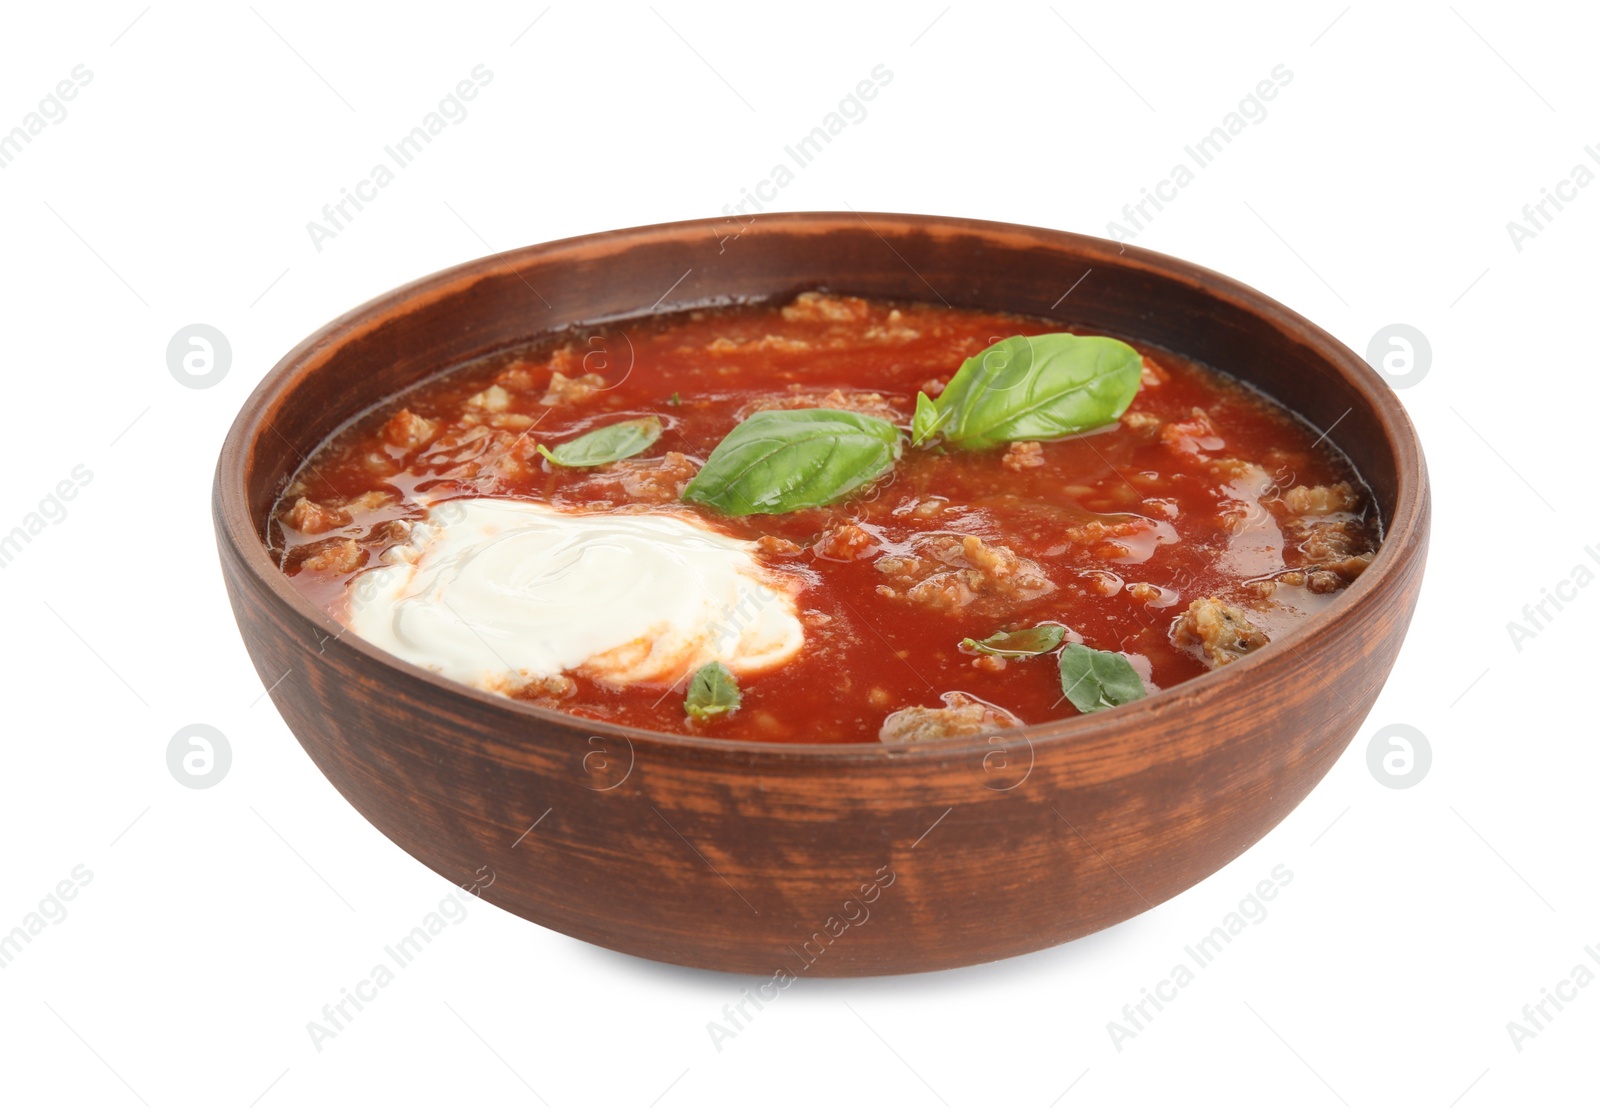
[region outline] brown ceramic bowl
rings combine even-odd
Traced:
[[[1329,770],[1367,714],[1397,655],[1423,576],[1430,511],[1425,464],[1415,432],[1389,388],[1359,357],[1317,326],[1254,290],[1196,265],[1098,239],[1028,227],[922,215],[810,213],[695,221],[596,234],[478,259],[400,288],[323,327],[287,355],[252,393],[223,445],[213,509],[227,591],[251,659],[292,731],[336,788],[386,836],[445,878],[468,885],[485,865],[494,874],[484,898],[541,925],[612,949],[678,964],[761,974],[842,976],[927,971],[1007,957],[1071,940],[1152,908],[1218,870],[1271,830]],[[1229,667],[1118,709],[987,737],[908,744],[813,745],[718,741],[611,727],[481,693],[366,646],[308,602],[276,568],[262,540],[270,509],[291,471],[335,427],[369,405],[445,367],[566,325],[736,299],[766,299],[818,287],[862,295],[1018,311],[1156,343],[1252,382],[1333,436],[1374,490],[1387,533],[1374,563],[1332,608],[1298,631]]]

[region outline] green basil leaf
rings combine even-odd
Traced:
[[[620,422],[597,429],[550,449],[536,444],[537,451],[553,464],[566,467],[589,467],[611,463],[634,456],[653,445],[662,435],[663,427],[660,419],[654,416]]]
[[[954,448],[980,450],[1017,440],[1049,440],[1105,425],[1121,416],[1139,387],[1143,361],[1132,347],[1114,338],[1059,333],[1008,338],[966,360],[935,401],[919,398],[913,424],[913,445],[919,445],[936,433]]]
[[[697,670],[690,682],[684,704],[685,711],[690,715],[700,719],[706,719],[717,715],[737,711],[742,701],[742,696],[736,679],[722,663],[713,661]]]
[[[982,640],[963,639],[959,647],[966,652],[1017,658],[1036,656],[1053,650],[1060,644],[1066,633],[1066,628],[1060,624],[1049,623],[1033,628],[1009,632],[1000,631]]]
[[[1087,713],[1128,703],[1146,696],[1144,684],[1128,659],[1120,653],[1096,650],[1073,642],[1064,648],[1060,657],[1060,677],[1064,695],[1080,712]]]
[[[684,489],[683,498],[732,515],[774,514],[829,505],[887,473],[901,453],[900,431],[889,422],[868,415],[833,409],[796,409],[758,412],[736,426],[713,450],[705,465]]]
[[[919,445],[937,432],[942,422],[940,412],[936,404],[924,393],[919,390],[912,425],[912,445]]]

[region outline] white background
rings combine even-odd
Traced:
[[[1600,910],[1593,865],[1600,756],[1593,707],[1600,586],[1587,586],[1519,650],[1506,626],[1581,564],[1600,572],[1594,477],[1596,238],[1600,185],[1587,187],[1518,251],[1505,226],[1600,145],[1593,76],[1594,15],[1576,5],[1086,5],[740,5],[726,9],[513,4],[462,13],[431,5],[9,5],[0,30],[0,132],[15,126],[79,63],[93,78],[0,174],[6,438],[0,534],[18,525],[79,464],[93,479],[0,575],[6,649],[5,772],[0,784],[0,934],[18,926],[78,863],[94,878],[0,974],[0,1103],[12,1110],[541,1108],[999,1109],[1496,1110],[1592,1095],[1600,985],[1587,987],[1519,1051],[1506,1026],[1580,963],[1600,977]],[[1357,351],[1394,322],[1419,327],[1434,349],[1426,380],[1401,392],[1429,454],[1436,513],[1431,562],[1411,636],[1369,722],[1324,783],[1275,832],[1205,883],[1132,922],[1042,954],[940,975],[797,985],[718,1051],[705,1028],[750,981],[635,961],[559,936],[478,901],[336,1038],[316,1051],[305,1027],[446,896],[449,886],[390,845],[330,788],[285,729],[246,659],[223,595],[207,506],[216,451],[240,403],[280,354],[321,323],[401,282],[487,252],[591,231],[721,213],[881,62],[894,80],[782,195],[777,207],[951,213],[1099,233],[1280,63],[1292,83],[1136,240],[1243,279],[1321,323]],[[469,111],[319,253],[305,227],[480,62],[494,74]],[[1231,947],[1120,1050],[1106,1029],[1280,863],[1294,879]],[[222,329],[234,349],[230,373],[207,391],[177,383],[164,358],[172,334],[197,321]],[[1413,789],[1385,788],[1367,768],[1367,740],[1390,723],[1411,724],[1431,740],[1432,768]],[[199,721],[231,741],[233,767],[214,789],[188,789],[167,772],[167,740]]]

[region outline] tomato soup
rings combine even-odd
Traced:
[[[499,695],[622,726],[714,737],[813,742],[899,741],[984,733],[1090,713],[1181,684],[1267,646],[1333,603],[1373,557],[1381,532],[1373,498],[1333,442],[1268,398],[1222,373],[1156,348],[1016,315],[810,292],[785,302],[699,310],[579,329],[440,373],[348,422],[302,465],[274,510],[270,544],[293,584],[354,634],[436,672]]]

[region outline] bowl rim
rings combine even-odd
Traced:
[[[952,759],[1003,749],[1015,741],[1059,743],[1092,734],[1137,730],[1141,721],[1204,702],[1219,688],[1292,663],[1303,645],[1330,629],[1366,622],[1391,574],[1425,538],[1429,516],[1429,480],[1419,437],[1397,395],[1368,363],[1326,330],[1251,286],[1206,267],[1170,255],[1085,234],[1006,222],[936,215],[849,210],[761,213],[759,225],[800,230],[860,222],[879,235],[873,221],[916,227],[931,234],[988,236],[1062,247],[1112,266],[1131,267],[1229,296],[1255,317],[1302,342],[1333,366],[1374,415],[1396,459],[1396,502],[1373,563],[1327,607],[1287,634],[1242,659],[1121,707],[982,734],[904,743],[876,741],[832,743],[715,738],[647,729],[579,716],[485,692],[413,664],[364,641],[302,594],[271,560],[249,512],[246,483],[251,445],[267,416],[296,386],[306,359],[360,338],[373,320],[431,295],[443,295],[461,280],[477,281],[493,273],[514,274],[541,255],[606,243],[680,237],[696,230],[715,232],[728,218],[698,218],[589,233],[493,253],[444,268],[374,297],[314,330],[281,358],[250,392],[231,424],[217,459],[212,499],[218,538],[279,603],[328,638],[345,643],[375,666],[540,725],[670,747],[810,760],[858,761],[929,756]],[[573,325],[670,313],[721,303],[702,298],[654,306],[643,313],[574,319]]]

